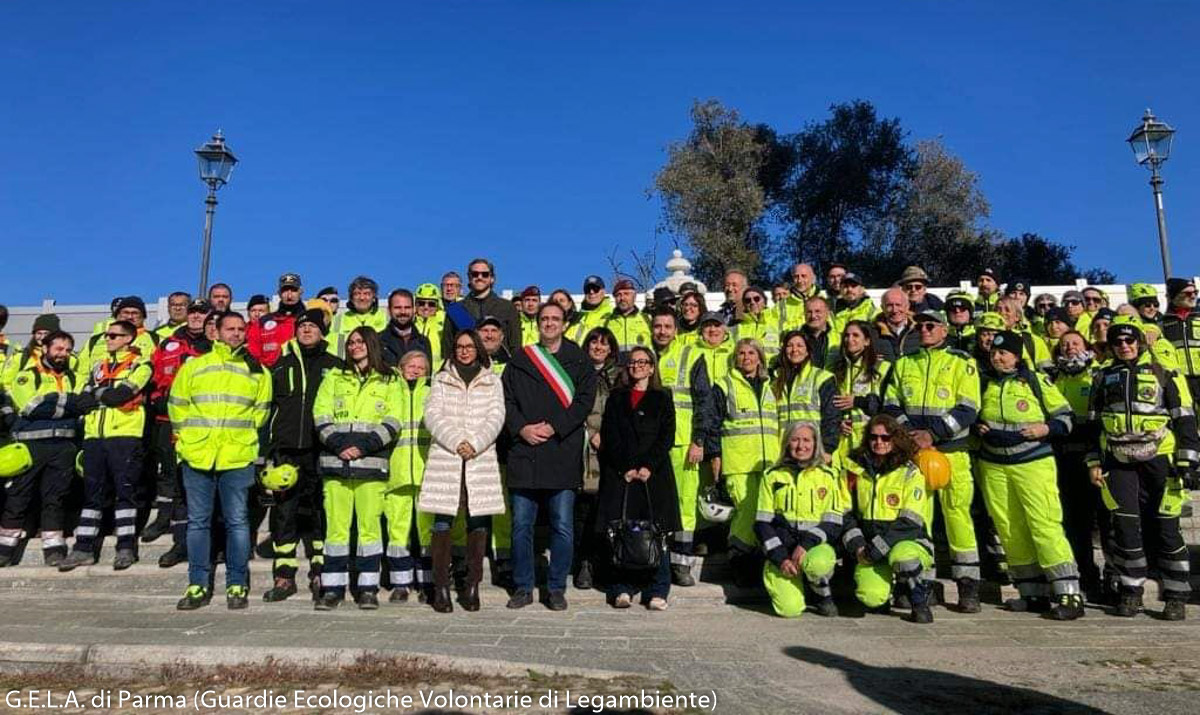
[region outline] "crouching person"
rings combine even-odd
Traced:
[[[933,617],[929,605],[929,585],[921,579],[922,572],[931,566],[933,548],[923,516],[927,496],[924,476],[912,460],[918,450],[916,444],[892,416],[878,414],[868,422],[863,444],[851,453],[845,475],[853,506],[847,513],[842,541],[847,553],[856,559],[855,577],[857,598],[868,608],[887,610],[895,580],[908,592],[912,605],[911,620],[916,623],[932,623]]]
[[[760,484],[754,529],[768,561],[764,566],[763,580],[776,614],[788,618],[799,617],[806,608],[805,581],[817,598],[812,609],[821,616],[837,616],[837,611],[829,585],[838,559],[834,547],[843,527],[843,515],[851,500],[844,481],[835,469],[826,465],[818,428],[813,422],[800,422],[793,425],[785,435],[784,454],[777,465],[766,473]]]

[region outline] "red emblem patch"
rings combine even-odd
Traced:
[[[1017,410],[1021,412],[1025,412],[1029,410],[1029,405],[1028,401],[1022,399],[1017,401],[1016,406]]]
[[[889,506],[894,508],[899,506],[900,500],[898,494],[893,493],[886,496],[886,502]]]
[[[817,492],[818,498],[822,500],[826,498],[828,491],[826,487],[820,487]]]

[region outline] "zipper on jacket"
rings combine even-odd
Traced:
[[[1132,397],[1131,384],[1134,379],[1136,379],[1134,371],[1130,368],[1126,368],[1125,393],[1125,397],[1124,404],[1126,420],[1126,431],[1130,433],[1133,431],[1132,418]]]

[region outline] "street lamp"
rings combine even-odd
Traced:
[[[206,211],[198,296],[203,298],[207,293],[213,217],[217,203],[216,192],[227,183],[238,160],[226,145],[222,132],[218,130],[211,140],[195,150],[198,161],[200,177],[208,186],[209,190],[206,200]]]
[[[1172,275],[1161,187],[1163,183],[1159,170],[1161,165],[1168,159],[1170,154],[1174,129],[1154,116],[1148,107],[1141,123],[1133,132],[1128,139],[1138,164],[1145,166],[1152,172],[1151,184],[1155,201],[1159,239],[1165,281]]]

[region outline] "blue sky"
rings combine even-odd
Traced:
[[[1176,274],[1199,274],[1196,134],[1200,132],[1200,55],[1194,48],[1200,12],[1194,3],[1117,3],[841,3],[646,2],[338,2],[3,3],[0,66],[5,77],[0,126],[6,145],[0,179],[0,301],[17,306],[52,296],[62,302],[104,302],[117,293],[155,296],[197,284],[204,195],[191,152],[220,126],[242,162],[219,198],[211,279],[229,281],[239,296],[271,290],[280,271],[299,270],[310,290],[368,272],[386,288],[430,281],[479,253],[495,258],[502,287],[578,287],[588,272],[608,273],[607,254],[651,245],[661,210],[647,192],[669,142],[686,135],[691,100],[713,97],[785,132],[826,116],[829,104],[861,97],[901,120],[913,139],[939,136],[981,176],[996,227],[1012,234],[1030,230],[1079,246],[1077,264],[1113,268],[1123,280],[1158,279],[1160,272],[1148,172],[1135,165],[1125,139],[1147,105],[1179,130],[1164,187]]]

